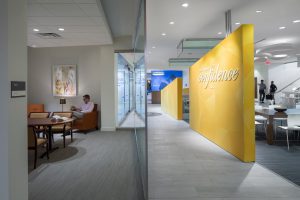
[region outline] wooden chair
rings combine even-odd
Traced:
[[[32,112],[28,114],[28,118],[49,118],[50,114],[50,112]],[[45,136],[45,131],[46,131],[45,127],[38,126],[36,127],[35,127],[38,134],[43,133],[44,138]]]
[[[63,144],[65,149],[65,137],[68,135],[72,136],[71,137],[71,142],[73,142],[73,130],[72,132],[73,127],[73,123],[68,123],[60,125],[52,126],[52,135],[57,134],[62,134],[63,138]],[[58,116],[63,117],[72,118],[72,112],[53,112],[52,116]],[[53,137],[52,139],[54,139]]]
[[[33,150],[35,151],[34,156],[34,169],[36,169],[37,161],[37,155],[38,147],[42,146],[46,146],[46,151],[47,159],[49,159],[49,154],[48,139],[46,138],[40,138],[38,135],[38,133],[36,127],[28,127],[28,148],[29,150]]]

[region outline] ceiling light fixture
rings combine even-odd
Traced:
[[[223,32],[218,32],[218,35],[221,35],[222,33]]]
[[[175,23],[176,22],[172,21],[168,23],[171,25],[174,25]]]
[[[256,13],[262,13],[264,11],[260,10],[256,10]]]
[[[300,19],[296,20],[294,20],[293,23],[299,23],[300,21]]]
[[[182,7],[186,8],[190,5],[188,3],[184,3],[183,2]]]
[[[237,25],[238,25],[242,24],[239,22],[234,23]]]
[[[62,28],[58,28],[59,31],[64,31],[66,29]]]
[[[163,33],[160,35],[165,36],[166,36],[166,33]]]
[[[152,49],[155,49],[157,47],[153,46],[152,45]]]
[[[38,47],[35,45],[30,46],[33,48]]]
[[[282,26],[278,28],[281,30],[286,29],[286,27]]]
[[[32,30],[35,32],[39,32],[39,29],[35,28]]]
[[[275,58],[282,58],[287,57],[287,54],[278,54],[273,56]]]

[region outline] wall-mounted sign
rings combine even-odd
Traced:
[[[199,76],[199,81],[200,83],[204,83],[204,88],[206,88],[208,87],[210,83],[217,82],[230,81],[234,81],[238,78],[239,74],[239,68],[231,67],[226,67],[226,69],[222,69],[218,64],[217,66],[205,67],[202,69],[201,70]]]
[[[26,82],[24,81],[11,81],[11,98],[26,97]]]
[[[151,74],[151,90],[154,91],[159,91],[161,90],[169,84],[174,80],[177,78],[182,78],[183,75],[182,71],[172,70],[165,70],[161,71],[152,71]]]

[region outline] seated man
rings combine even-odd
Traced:
[[[71,109],[73,112],[73,116],[77,118],[82,118],[84,114],[84,113],[88,113],[93,111],[94,107],[94,103],[90,101],[90,95],[87,94],[83,96],[83,99],[84,103],[78,108],[74,106],[71,107]]]

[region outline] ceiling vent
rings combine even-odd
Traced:
[[[58,34],[54,33],[37,33],[38,36],[44,39],[58,39],[62,38],[62,36]]]

